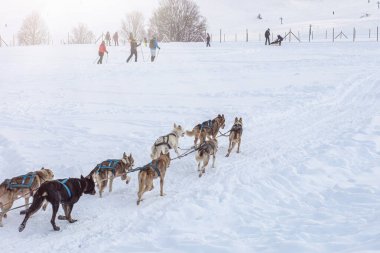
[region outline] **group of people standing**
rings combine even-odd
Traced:
[[[112,37],[112,38],[114,42],[115,46],[119,46],[119,37],[118,32],[115,32],[113,36]],[[111,47],[111,36],[109,31],[108,30],[105,36],[105,41],[109,47],[110,45]]]
[[[134,55],[135,61],[136,63],[138,59],[138,54],[137,49],[140,45],[141,47],[141,41],[139,44],[131,32],[128,40],[130,44],[130,54],[126,61],[128,63],[132,58]],[[99,57],[97,64],[102,64],[103,58],[106,52],[108,56],[108,52],[106,46],[107,43],[109,47],[110,45],[110,35],[108,31],[105,38],[105,40],[103,40],[99,47],[98,53]],[[151,56],[151,63],[152,61],[153,63],[156,58],[157,53],[157,49],[161,49],[158,44],[157,39],[155,36],[149,41],[149,45]],[[117,32],[115,33],[117,36],[117,40],[115,40],[115,36],[114,34],[115,46],[118,45],[118,37]],[[144,38],[144,42],[145,48],[148,44],[148,42],[147,38]]]
[[[280,35],[277,35],[277,39],[272,42],[270,42],[270,38],[271,32],[270,34],[270,29],[268,28],[265,33],[265,45],[270,45],[279,44],[277,45],[281,46],[281,44],[284,38]]]

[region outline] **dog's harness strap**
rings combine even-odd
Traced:
[[[139,167],[128,171],[128,173],[131,173],[137,171],[142,171],[146,170],[150,167],[152,167],[156,173],[157,173],[160,178],[161,174],[158,168],[158,161],[156,161],[155,164],[152,162],[142,167]]]
[[[16,182],[12,180],[9,180],[8,185],[7,183],[7,188],[12,190],[13,189],[27,188],[31,188],[34,182],[36,175],[36,174],[34,171],[32,174],[32,172],[22,176],[22,180],[21,184],[19,184]],[[26,182],[27,178],[29,180],[27,184]]]
[[[71,198],[72,194],[69,188],[66,184],[68,180],[69,179],[62,179],[64,180],[59,181],[61,180],[57,180],[59,183],[63,185],[68,194],[69,198]]]
[[[174,136],[176,137],[178,136],[174,133],[170,133],[170,134],[163,136],[160,137],[164,140],[163,141],[159,143],[155,143],[155,146],[167,145],[169,149],[173,149],[172,148],[169,143],[169,138],[170,136]]]
[[[109,164],[106,165],[98,164],[96,168],[97,168],[96,173],[98,174],[102,171],[111,171],[114,176],[116,173],[116,168],[117,164],[119,164],[121,160],[115,159],[111,159],[104,161]]]
[[[200,125],[200,129],[201,131],[206,128],[212,128],[213,124],[213,121],[211,120],[207,120],[209,121],[206,121],[201,124]]]

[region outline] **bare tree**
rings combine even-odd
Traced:
[[[86,24],[80,23],[79,23],[77,27],[74,27],[72,31],[73,37],[71,43],[76,44],[87,44],[92,43],[95,37],[94,33],[91,31],[89,29]]]
[[[37,45],[45,43],[48,41],[48,32],[47,27],[45,23],[41,17],[37,12],[33,12],[32,14],[25,18],[19,32],[18,31],[18,36],[19,44],[22,45]]]
[[[134,38],[141,39],[145,36],[146,32],[145,31],[144,24],[145,26],[145,20],[143,14],[139,12],[135,11],[127,14],[125,20],[122,20],[122,25],[121,32],[124,39],[128,40],[130,36],[130,34],[132,34]]]
[[[198,5],[192,0],[161,0],[158,9],[154,13],[150,21],[150,32],[156,34],[160,40],[167,37],[170,41],[186,42],[193,41],[203,41],[204,39],[207,24],[206,22],[206,18],[201,15]]]

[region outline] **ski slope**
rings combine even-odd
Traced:
[[[109,158],[120,158],[124,151],[133,155],[136,167],[150,162],[150,149],[157,137],[169,133],[174,122],[188,129],[223,112],[226,118],[226,131],[231,127],[236,116],[243,118],[244,130],[240,154],[233,153],[226,159],[228,139],[220,137],[215,169],[206,169],[206,174],[199,180],[193,155],[172,162],[165,179],[165,197],[159,197],[159,182],[155,180],[155,190],[144,195],[144,201],[137,207],[137,174],[133,174],[129,185],[115,179],[112,194],[106,192],[103,197],[84,195],[74,208],[72,216],[80,221],[74,224],[57,221],[62,231],[54,232],[50,224],[51,208],[36,213],[29,221],[24,232],[19,233],[17,229],[23,218],[17,211],[10,212],[0,231],[0,252],[262,252],[380,252],[380,166],[380,76],[378,72],[380,52],[376,43],[285,43],[283,47],[268,47],[255,43],[232,43],[214,44],[207,50],[203,44],[163,44],[156,63],[142,62],[141,55],[138,63],[124,63],[129,51],[123,47],[110,47],[107,65],[94,65],[97,49],[96,45],[74,46],[0,48],[3,60],[0,64],[0,180],[45,167],[53,168],[56,178],[75,177],[87,174],[99,162]],[[179,139],[181,148],[191,147],[193,139],[187,137]],[[144,47],[145,61],[149,51]]]

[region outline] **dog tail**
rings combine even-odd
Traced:
[[[191,130],[193,131],[186,131],[186,135],[190,137],[196,136],[195,135],[195,129]]]
[[[31,205],[27,211],[31,215],[32,215],[39,210],[42,206],[45,200],[48,195],[46,191],[40,188],[41,189],[38,189],[36,193],[35,193],[33,197],[33,201]]]

